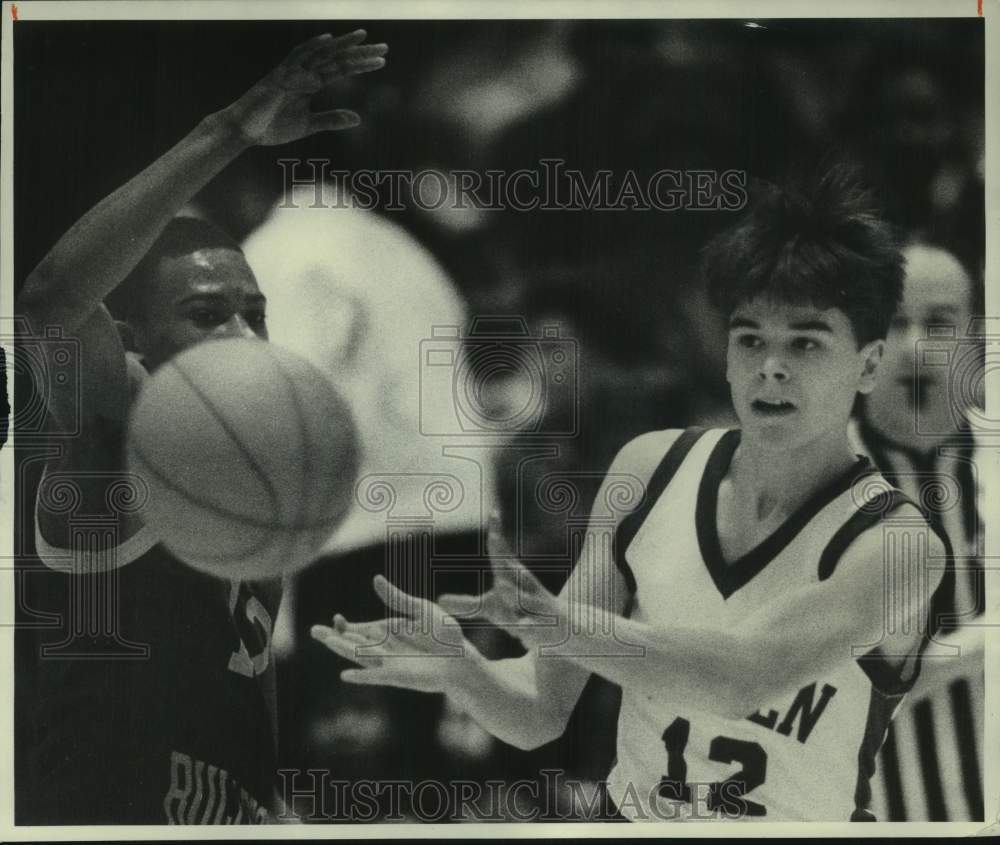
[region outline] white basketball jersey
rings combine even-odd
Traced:
[[[634,821],[745,819],[766,821],[871,819],[866,810],[874,758],[894,711],[907,688],[882,660],[866,659],[863,666],[848,654],[836,667],[811,679],[796,693],[780,697],[743,719],[729,719],[696,709],[665,686],[658,696],[624,688],[618,726],[617,761],[609,777],[608,792],[623,816]],[[631,528],[623,522],[616,552],[633,592],[632,619],[652,625],[702,631],[705,637],[736,631],[750,618],[791,592],[827,579],[850,540],[872,525],[870,516],[859,510],[859,503],[887,489],[865,459],[803,505],[775,533],[736,562],[723,561],[716,527],[717,491],[739,441],[739,431],[697,432],[690,430],[681,437],[690,448],[661,494],[656,488],[659,469],[650,482],[645,512],[637,512]],[[839,611],[837,592],[833,586],[827,601],[816,606],[816,626]]]

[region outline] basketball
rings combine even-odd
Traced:
[[[202,343],[169,360],[146,382],[131,412],[127,446],[128,470],[144,482],[149,493],[142,516],[164,546],[189,565],[215,576],[249,580],[274,577],[308,565],[350,510],[359,462],[358,436],[351,412],[328,377],[300,356],[260,340],[227,339]]]

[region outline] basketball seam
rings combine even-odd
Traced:
[[[198,550],[192,553],[200,563],[224,563],[231,564],[236,561],[243,561],[249,557],[269,553],[277,542],[273,526],[257,526],[262,529],[270,529],[262,540],[256,541],[247,548],[234,547],[223,553],[215,553]],[[189,502],[201,506],[213,516],[222,517],[239,522],[243,521],[239,515],[220,513],[218,508],[212,503],[202,503],[188,494],[187,490],[179,487],[162,474],[141,452],[133,443],[133,452],[140,462],[146,465],[147,469],[163,482],[164,486],[185,498]],[[158,541],[170,546],[170,542],[158,537]]]
[[[186,488],[180,486],[168,477],[153,463],[149,459],[137,443],[133,441],[132,450],[145,466],[165,487],[187,498],[194,504],[205,509],[216,516],[223,517],[253,528],[287,530],[291,531],[302,530],[316,530],[325,529],[335,524],[336,520],[315,523],[297,524],[288,524],[281,522],[269,522],[258,520],[251,516],[231,511],[214,502],[206,500],[191,492]]]
[[[296,379],[292,377],[280,358],[276,358],[275,363],[277,368],[285,377],[285,383],[289,389],[292,401],[295,407],[297,421],[300,432],[300,436],[302,471],[302,482],[299,486],[298,499],[295,509],[296,520],[302,519],[305,515],[308,493],[313,483],[310,472],[311,468],[309,457],[313,453],[311,441],[305,419],[304,406],[298,393]]]
[[[181,377],[200,400],[207,411],[216,421],[260,478],[271,500],[271,507],[277,512],[280,499],[277,490],[268,474],[242,442],[240,438],[214,406],[199,387],[175,361],[171,364],[174,369]]]
[[[309,447],[302,450],[305,457],[314,453],[309,430],[305,423],[306,416],[303,411],[304,405],[297,389],[298,383],[293,377],[287,380],[290,387],[292,396],[297,409],[300,413],[299,418],[302,444]],[[336,391],[336,387],[328,377],[316,368],[317,373],[332,389],[341,410],[346,411],[352,439],[357,439],[358,434],[350,406],[342,396]],[[337,512],[336,520],[340,520],[350,508],[351,497],[349,497],[344,507]],[[302,490],[304,494],[301,501],[303,512],[310,487],[307,483]],[[306,471],[303,475],[308,477],[312,464],[307,457],[304,463]],[[284,374],[288,372],[281,361],[277,360],[276,365]],[[324,489],[324,502],[328,497],[329,490]],[[318,479],[309,478],[309,482],[316,483]]]

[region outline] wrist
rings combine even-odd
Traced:
[[[201,131],[211,136],[215,143],[231,152],[234,156],[255,145],[255,140],[246,135],[239,121],[229,108],[205,116],[199,127]]]
[[[483,689],[489,677],[488,660],[470,643],[465,643],[463,656],[452,659],[446,683],[446,694],[460,709],[466,712],[470,711],[479,691]]]

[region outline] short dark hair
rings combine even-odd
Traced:
[[[165,259],[189,254],[201,249],[214,248],[224,248],[243,253],[239,243],[220,228],[203,219],[185,216],[179,216],[170,220],[154,243],[133,270],[112,293],[106,297],[105,303],[115,318],[129,322],[143,318],[147,294],[151,287],[160,262]]]
[[[738,223],[713,238],[702,251],[702,270],[712,304],[728,317],[738,306],[760,296],[791,304],[840,309],[848,317],[859,346],[887,335],[890,322],[902,299],[904,264],[897,237],[889,224],[883,218],[872,193],[863,186],[856,168],[838,163],[811,180],[783,186],[760,182],[754,184],[748,211]]]

